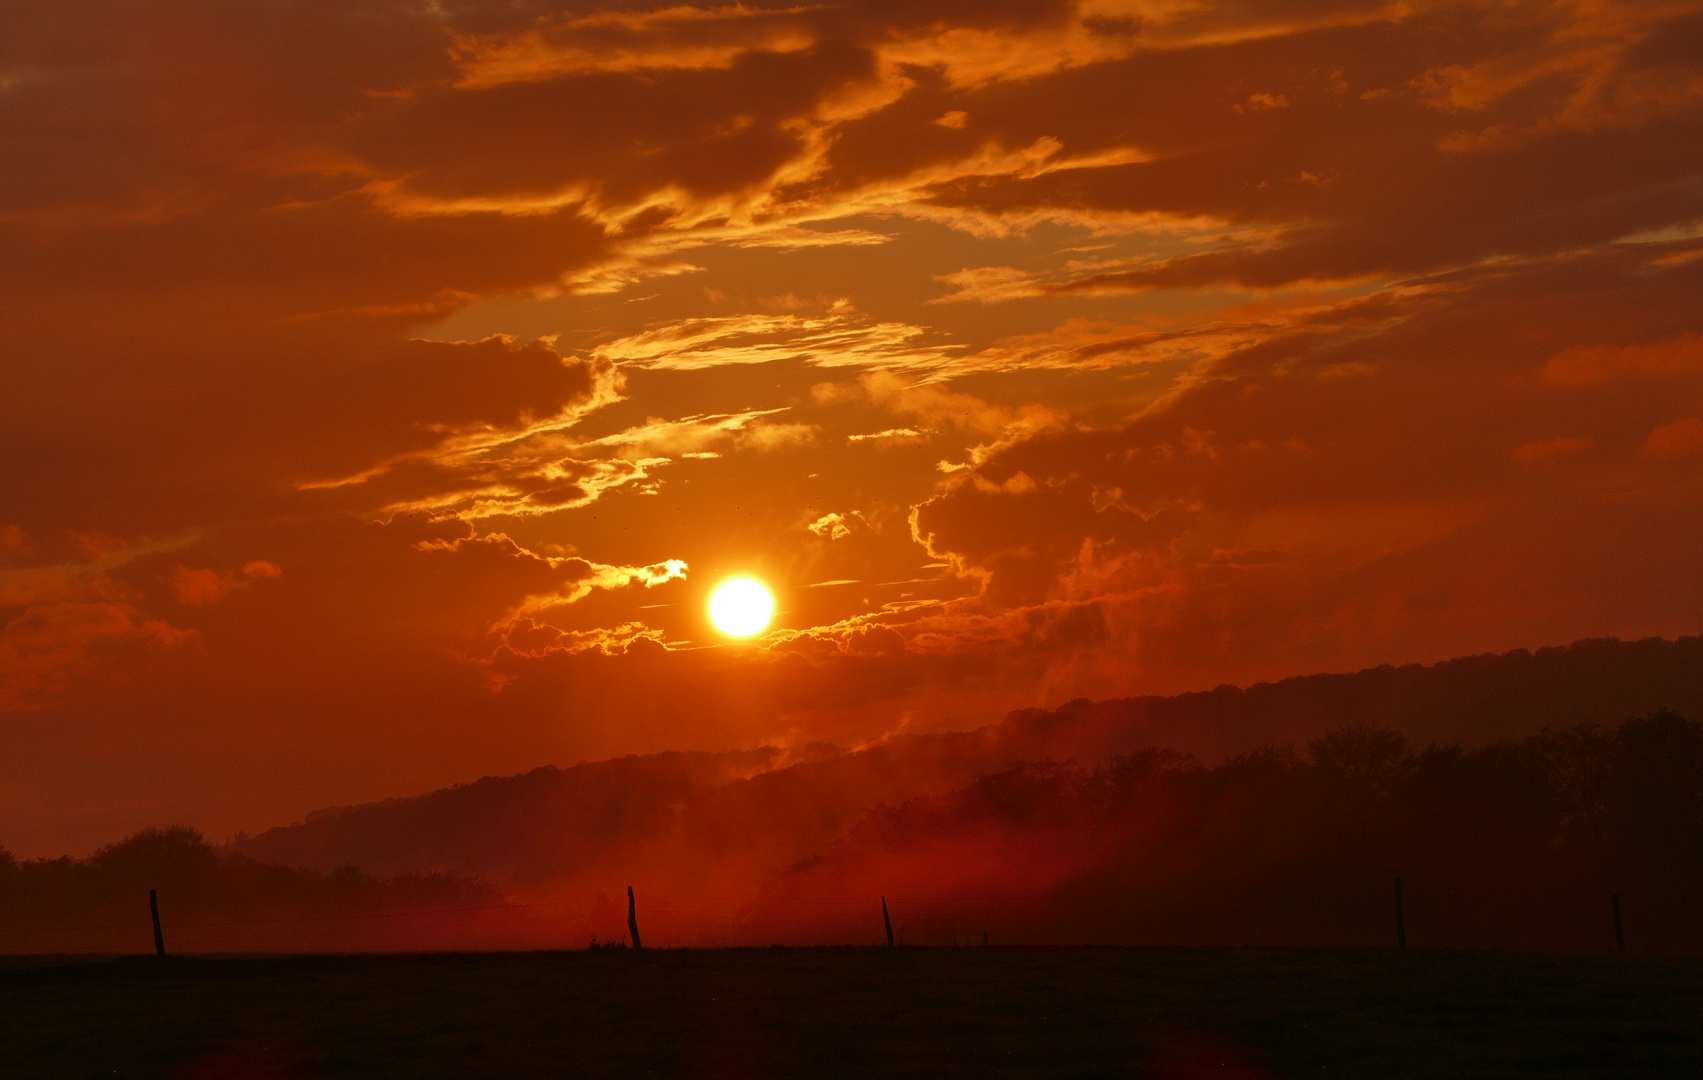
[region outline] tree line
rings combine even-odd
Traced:
[[[799,895],[880,882],[884,891],[926,898],[915,917],[920,933],[971,937],[996,924],[1005,940],[1334,944],[1394,943],[1394,880],[1404,878],[1408,921],[1416,945],[1596,950],[1613,944],[1610,897],[1624,895],[1631,948],[1662,951],[1703,949],[1703,724],[1663,710],[1612,727],[1581,724],[1476,748],[1434,744],[1416,748],[1399,732],[1359,724],[1330,731],[1304,747],[1270,746],[1207,766],[1188,754],[1157,748],[1121,755],[1096,768],[1060,761],[1020,763],[943,795],[875,808],[823,853],[795,865],[776,888]]]

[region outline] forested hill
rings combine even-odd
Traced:
[[[1703,637],[1681,637],[1677,641],[1653,638],[1630,642],[1596,638],[1564,646],[1454,659],[1431,665],[1382,666],[1348,674],[1318,674],[1240,688],[1232,686],[1168,697],[1144,697],[1100,702],[1074,701],[1054,710],[1025,710],[1011,714],[1001,725],[1008,743],[1031,745],[1044,756],[1055,746],[1069,751],[1055,756],[1092,758],[1152,746],[1181,748],[1208,760],[1271,743],[1306,740],[1353,723],[1393,729],[1417,743],[1480,745],[1494,741],[1523,738],[1543,728],[1595,723],[1612,726],[1627,718],[1663,709],[1703,719]]]
[[[450,870],[480,874],[511,885],[563,881],[637,864],[666,864],[673,879],[710,875],[748,880],[811,855],[844,834],[871,807],[941,794],[1020,761],[1077,760],[1090,764],[1145,747],[1172,747],[1209,763],[1268,744],[1305,744],[1327,732],[1357,725],[1396,730],[1415,743],[1480,745],[1588,722],[1608,726],[1661,709],[1703,718],[1703,638],[1590,641],[1563,647],[1459,659],[1428,666],[1381,667],[1350,674],[1317,675],[1175,696],[1070,703],[1053,710],[1023,710],[974,733],[898,736],[857,752],[816,745],[803,754],[775,749],[637,756],[485,780],[420,796],[318,812],[304,822],[233,841],[232,850],[266,862],[326,870],[349,864],[380,874]]]

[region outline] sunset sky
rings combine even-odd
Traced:
[[[1703,0],[1516,1],[900,0],[697,7],[503,0],[58,0],[0,7],[0,841],[19,855],[79,853],[141,826],[185,821],[217,837],[294,820],[313,809],[622,753],[869,740],[894,731],[974,728],[1011,709],[1615,636],[1697,634],[1703,613]],[[763,634],[734,642],[707,620],[710,591],[736,574],[768,584],[777,614]]]

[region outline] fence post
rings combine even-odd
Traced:
[[[881,900],[883,918],[885,927],[886,937],[888,947],[892,947],[895,945],[893,929],[885,897],[883,896]]]
[[[158,956],[164,957],[166,953],[158,907],[156,890],[149,889],[149,898],[155,947]]]
[[[1396,922],[1399,949],[1404,951],[1407,947],[1402,892],[1402,879],[1398,876],[1395,882]]]
[[[633,949],[641,949],[642,945],[636,915],[636,903],[633,888],[629,884],[627,888],[629,901],[628,925]]]
[[[1622,954],[1626,952],[1623,930],[1620,900],[1618,893],[1612,895],[1611,902],[1615,935],[1618,952]]]

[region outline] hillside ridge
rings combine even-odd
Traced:
[[[1443,744],[1479,745],[1580,723],[1608,724],[1663,708],[1703,717],[1703,638],[1632,640],[1590,639],[1563,646],[1457,658],[1430,665],[1391,665],[1181,694],[1066,703],[1054,709],[1018,709],[999,723],[967,732],[895,735],[863,748],[844,751],[818,744],[802,755],[773,746],[715,752],[668,751],[490,777],[416,796],[317,811],[300,822],[233,839],[228,848],[264,862],[326,870],[350,864],[380,875],[454,870],[521,886],[577,877],[597,866],[630,861],[636,851],[664,849],[718,868],[787,866],[832,842],[872,807],[941,793],[1017,762],[1074,759],[1093,762],[1159,745],[1211,760],[1274,744],[1305,743],[1331,730],[1358,724],[1395,729],[1412,739]]]

